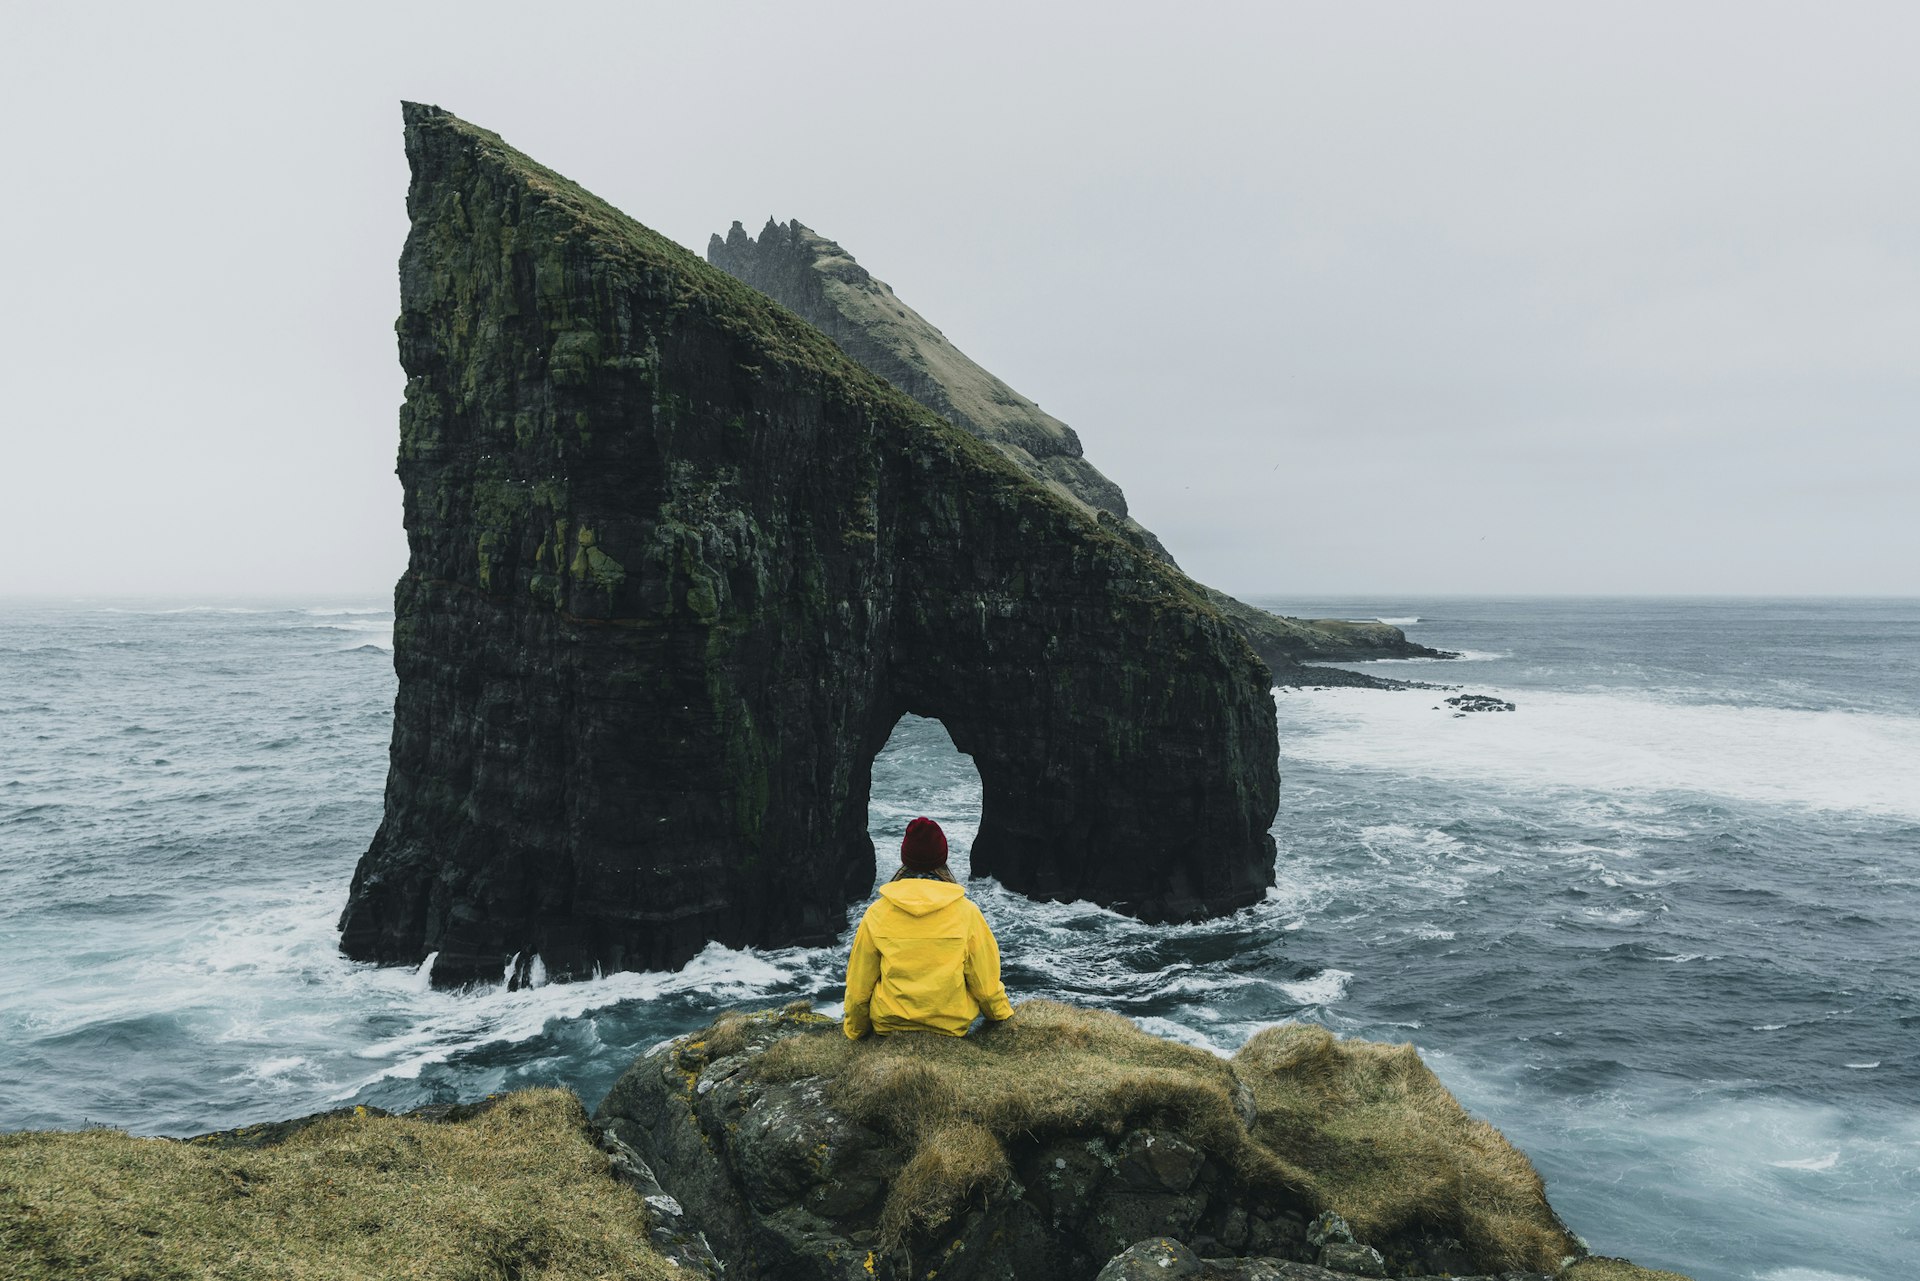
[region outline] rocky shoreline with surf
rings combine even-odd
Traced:
[[[1408,1047],[1338,1039],[1315,1025],[1280,1025],[1258,1034],[1230,1059],[1147,1034],[1119,1015],[1030,1000],[1002,1027],[975,1037],[903,1036],[853,1042],[804,1003],[732,1014],[642,1054],[591,1115],[571,1092],[541,1088],[395,1115],[365,1106],[178,1140],[134,1138],[116,1130],[0,1134],[0,1237],[13,1275],[29,1280],[282,1274],[318,1277],[478,1276],[776,1281],[1143,1281],[1345,1281],[1346,1277],[1501,1278],[1505,1281],[1675,1281],[1676,1276],[1593,1255],[1554,1213],[1532,1164],[1488,1124],[1469,1116]]]

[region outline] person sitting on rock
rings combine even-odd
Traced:
[[[963,1037],[979,1017],[998,1023],[1013,1014],[1001,978],[997,941],[983,916],[947,867],[947,841],[938,823],[921,816],[908,823],[901,847],[901,868],[866,911],[856,932],[847,972],[843,1028],[847,1038],[924,1031]]]

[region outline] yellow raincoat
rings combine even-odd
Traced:
[[[977,1015],[1000,1021],[1012,1013],[1001,979],[997,943],[982,914],[959,884],[927,879],[909,879],[886,883],[862,919],[855,936],[847,974],[843,1029],[848,1039],[857,1039],[871,1031],[882,1035],[910,1031],[928,1031],[962,1037]]]

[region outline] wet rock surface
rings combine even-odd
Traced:
[[[1355,1275],[1382,1276],[1382,1272],[1357,1270],[1271,1258],[1203,1258],[1178,1240],[1162,1237],[1140,1241],[1106,1263],[1094,1281],[1346,1281]],[[1475,1277],[1447,1273],[1435,1274],[1432,1281],[1444,1276],[1456,1281],[1549,1281],[1545,1274],[1512,1272]]]
[[[1512,712],[1518,710],[1515,703],[1487,695],[1473,694],[1464,694],[1443,699],[1445,705],[1452,709],[1456,716],[1482,712]]]
[[[478,129],[435,107],[406,107],[411,229],[401,263],[400,357],[408,377],[399,458],[411,561],[396,590],[395,663],[399,679],[384,820],[356,873],[341,924],[343,951],[358,959],[416,965],[432,955],[434,984],[555,976],[680,965],[707,943],[770,946],[831,942],[875,874],[866,807],[872,760],[903,713],[937,717],[980,770],[986,800],[972,870],[1039,898],[1091,900],[1151,920],[1199,919],[1253,903],[1272,881],[1278,782],[1268,673],[1235,630],[1166,563],[874,376],[786,311]]]
[[[649,1238],[657,1252],[677,1269],[675,1275],[694,1281],[715,1281],[725,1273],[705,1235],[691,1219],[678,1199],[665,1191],[646,1162],[612,1130],[596,1126],[594,1135],[597,1146],[610,1157],[610,1173],[614,1180],[636,1190],[644,1204]]]
[[[1106,528],[1172,566],[1173,559],[1159,539],[1131,516],[1122,490],[1085,457],[1080,439],[1072,429],[970,359],[836,243],[795,220],[784,223],[769,219],[756,240],[736,221],[726,235],[710,237],[707,260],[785,306],[832,338],[849,356],[931,410],[989,444],[1030,475],[1094,517]],[[1332,678],[1305,663],[1455,655],[1410,642],[1399,627],[1374,621],[1310,620],[1280,616],[1200,584],[1191,584],[1244,635],[1281,684],[1392,685],[1364,674],[1343,672]]]

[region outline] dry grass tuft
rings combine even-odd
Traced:
[[[891,1243],[905,1240],[912,1228],[936,1229],[959,1212],[976,1190],[990,1190],[1000,1185],[1012,1171],[1000,1140],[979,1124],[957,1122],[925,1135],[911,1158],[894,1179],[880,1224],[882,1239]]]
[[[1307,1170],[1316,1200],[1346,1217],[1362,1240],[1425,1229],[1456,1237],[1491,1267],[1552,1272],[1578,1248],[1547,1202],[1542,1181],[1528,1159],[1490,1125],[1470,1117],[1420,1059],[1413,1047],[1340,1040],[1316,1025],[1286,1025],[1259,1032],[1234,1058],[1241,1077],[1252,1088],[1259,1111],[1254,1136],[1278,1158]]]
[[[534,1090],[507,1096],[492,1108],[458,1125],[353,1114],[321,1120],[274,1146],[251,1150],[134,1138],[118,1131],[0,1134],[0,1270],[23,1281],[182,1281],[201,1278],[285,1279],[438,1277],[472,1281],[487,1279],[667,1278],[674,1272],[649,1246],[639,1197],[608,1178],[608,1159],[589,1142],[581,1103],[566,1090]]]
[[[756,1029],[756,1021],[743,1012],[729,1011],[722,1014],[703,1036],[706,1052],[710,1061],[729,1056],[745,1048],[751,1035]]]
[[[1560,1274],[1558,1281],[1692,1281],[1684,1275],[1669,1271],[1641,1268],[1623,1259],[1603,1256],[1590,1256],[1576,1261]]]

